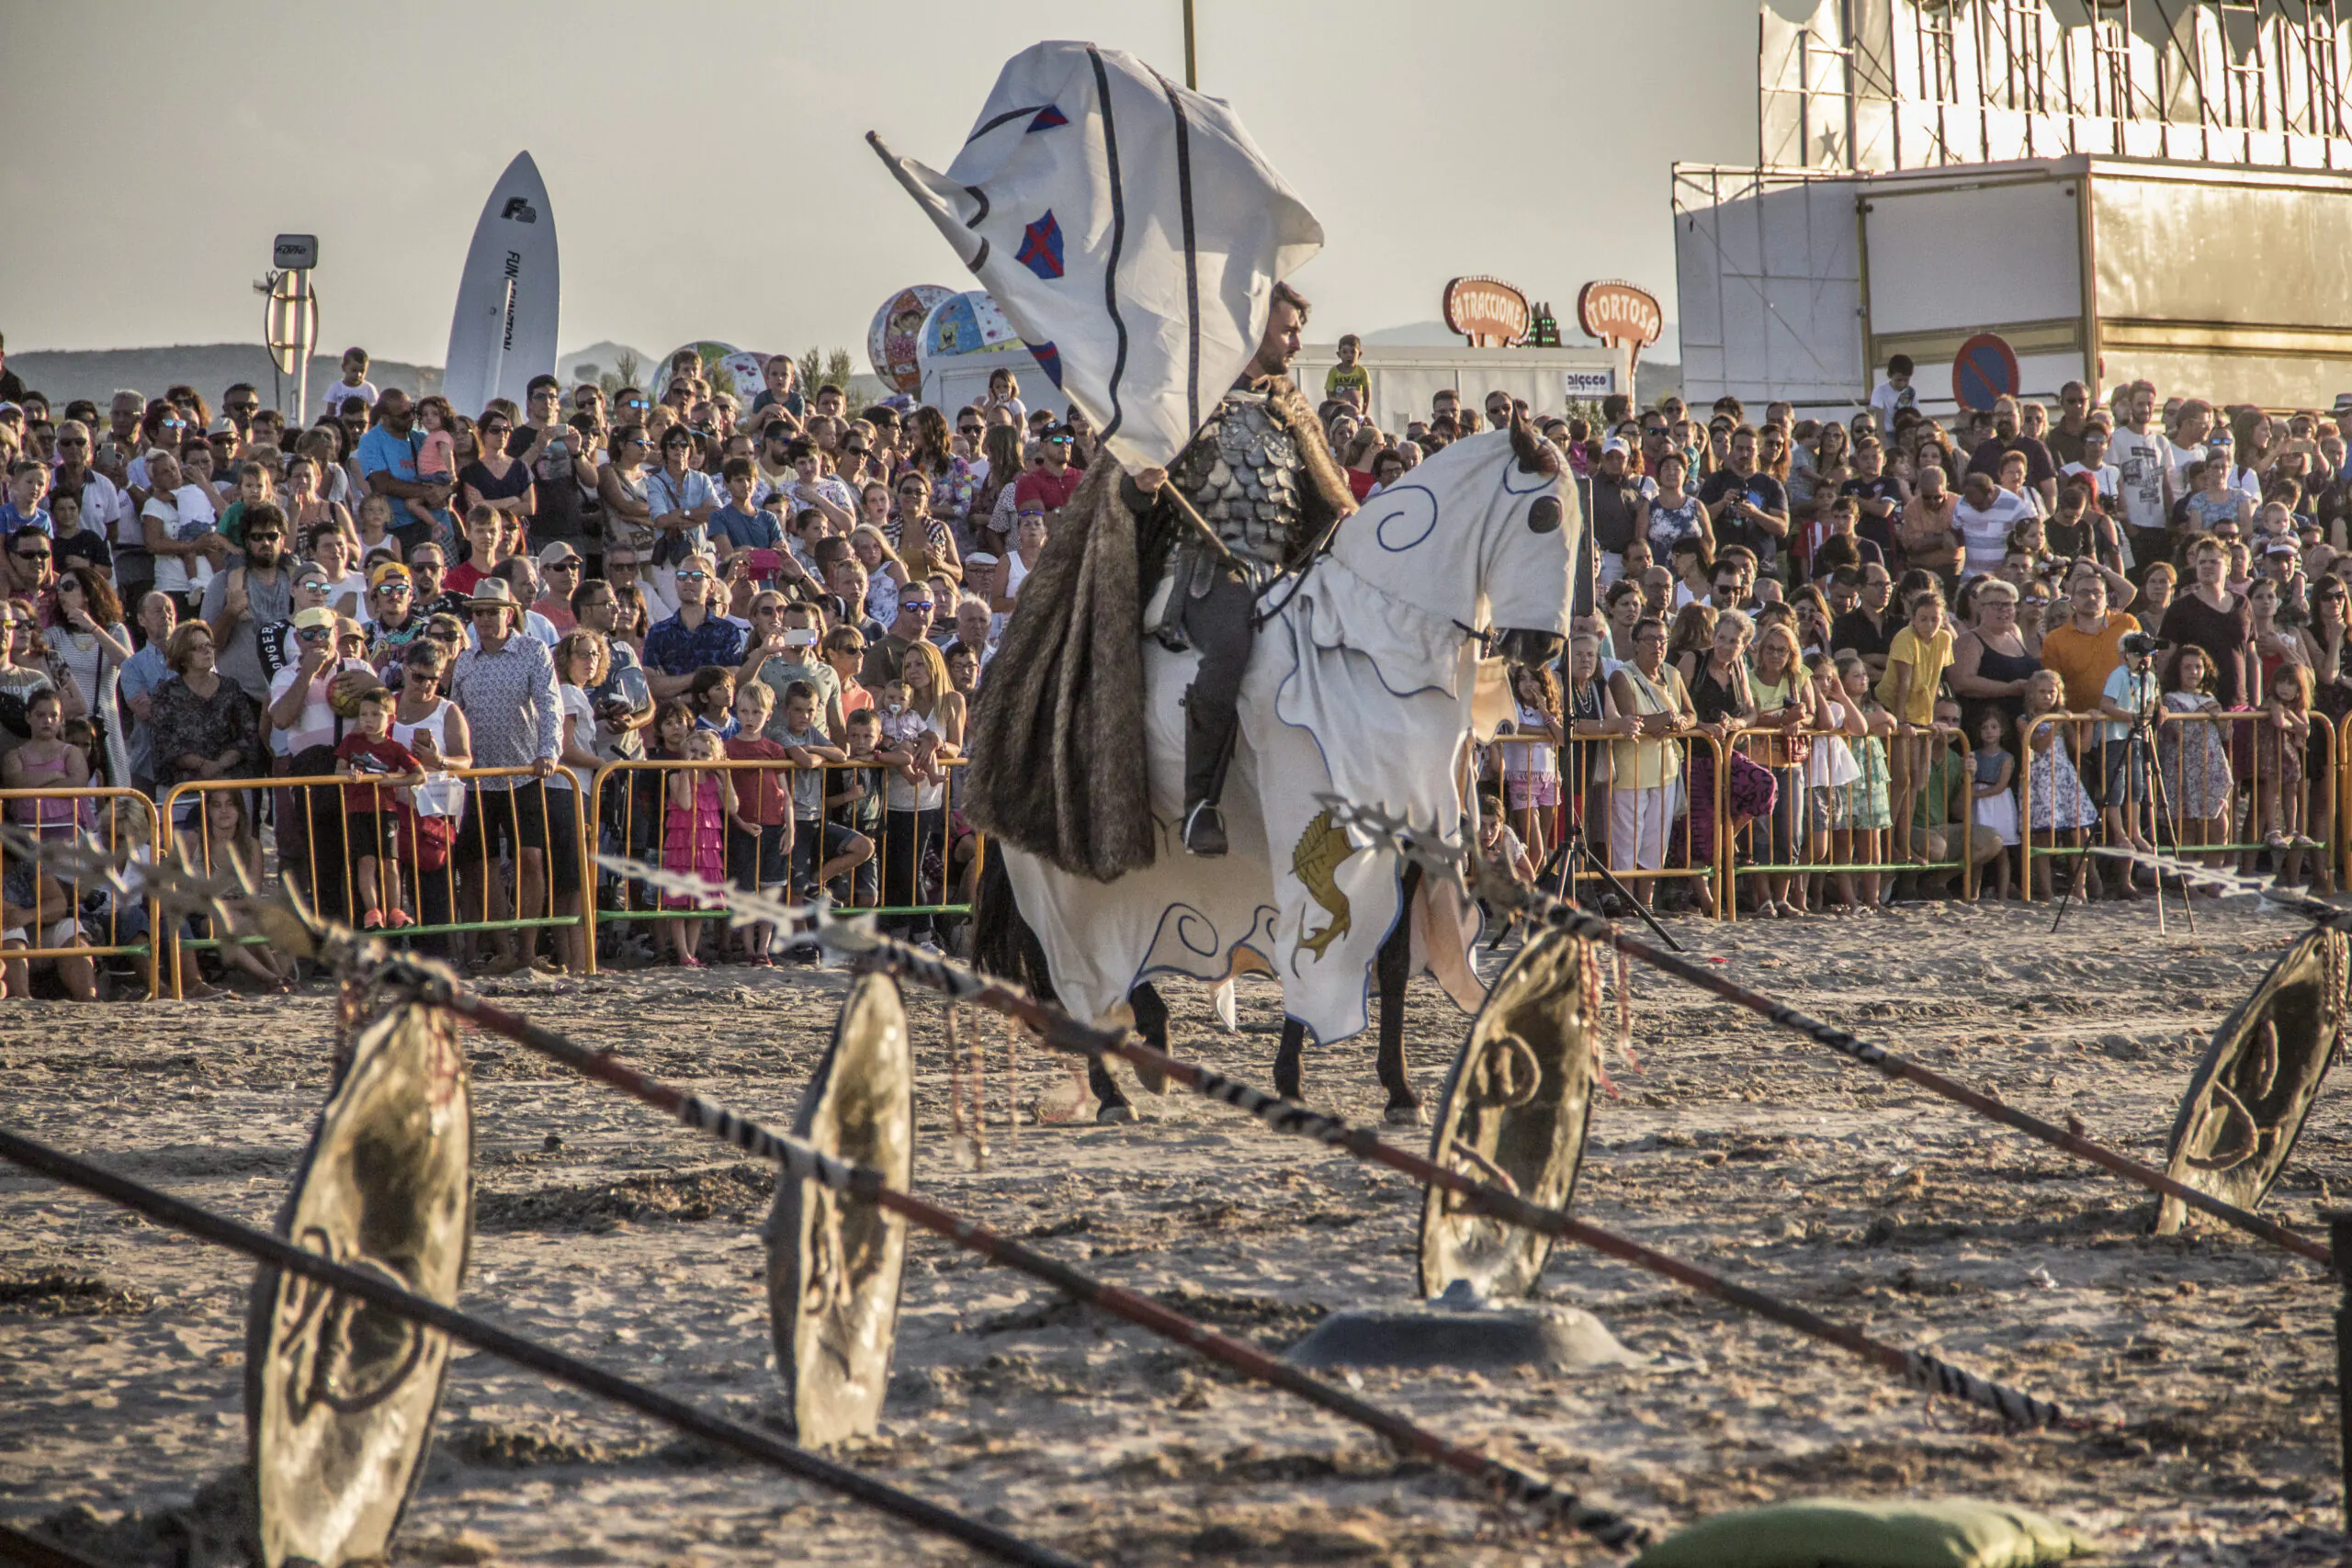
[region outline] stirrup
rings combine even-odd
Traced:
[[[1182,835],[1184,848],[1191,854],[1204,858],[1221,857],[1228,853],[1228,844],[1220,809],[1216,803],[1204,801],[1194,805],[1187,815]]]

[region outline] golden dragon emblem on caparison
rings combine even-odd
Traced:
[[[1309,933],[1306,929],[1306,917],[1302,913],[1298,948],[1311,952],[1319,962],[1329,944],[1352,929],[1350,900],[1336,882],[1337,868],[1358,850],[1327,808],[1311,819],[1295,846],[1291,869],[1317,902],[1332,919],[1321,930]]]

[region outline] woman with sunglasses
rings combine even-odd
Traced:
[[[62,686],[70,682],[81,713],[90,716],[99,730],[104,777],[97,782],[122,786],[129,783],[130,770],[117,714],[117,692],[121,667],[134,652],[120,605],[107,580],[88,567],[75,567],[59,574],[52,598],[53,628],[51,646],[56,675]]]
[[[707,523],[724,502],[707,474],[692,465],[697,444],[692,430],[674,423],[660,434],[660,465],[647,475],[644,490],[651,525],[658,534],[653,560],[658,571],[709,548]]]
[[[634,552],[640,561],[650,565],[658,536],[651,525],[652,510],[648,495],[646,462],[650,452],[646,428],[632,416],[611,430],[609,447],[611,459],[599,473],[598,496],[605,519],[605,544],[607,552],[618,547]]]
[[[910,423],[912,444],[900,472],[921,474],[930,481],[932,513],[956,535],[959,547],[969,543],[967,524],[980,483],[978,473],[967,460],[953,454],[947,420],[939,409],[926,404],[916,409]]]
[[[459,515],[467,514],[476,505],[487,505],[506,519],[528,548],[527,530],[536,514],[537,498],[533,472],[527,463],[507,453],[514,423],[511,416],[495,407],[485,411],[475,428],[477,450],[471,460],[459,468],[457,475],[462,503]]]
[[[934,571],[944,571],[957,584],[963,581],[963,567],[951,529],[930,513],[932,483],[922,473],[910,469],[893,481],[893,492],[898,503],[898,516],[884,525],[884,536],[893,551],[907,565],[910,579],[927,578]]]

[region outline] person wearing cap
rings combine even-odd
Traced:
[[[532,605],[532,612],[545,620],[558,637],[573,630],[578,623],[570,602],[582,581],[585,566],[583,556],[570,545],[560,541],[544,546],[537,558],[540,590]]]
[[[275,670],[265,663],[259,630],[289,617],[296,608],[284,511],[275,502],[260,501],[243,505],[243,563],[214,576],[206,586],[200,607],[201,618],[211,627],[217,650],[217,668],[259,703],[267,701]]]
[[[478,584],[469,600],[474,644],[458,656],[447,690],[466,717],[475,768],[528,770],[469,781],[465,812],[453,858],[464,870],[467,889],[459,910],[466,919],[504,919],[505,890],[492,872],[494,861],[512,853],[516,892],[514,919],[545,918],[550,882],[558,897],[579,892],[580,872],[570,793],[537,787],[557,769],[561,736],[562,705],[549,646],[521,632],[521,606],[506,579],[492,576]],[[499,933],[492,969],[505,974],[523,966],[511,933]]]
[[[1631,448],[1623,437],[1611,436],[1603,441],[1600,466],[1589,475],[1592,547],[1600,552],[1600,579],[1604,586],[1615,582],[1623,573],[1623,551],[1634,538],[1647,538],[1651,496],[1656,495],[1656,483],[1645,476],[1629,471]]]
[[[424,633],[430,617],[418,610],[413,572],[398,561],[379,564],[368,575],[368,615],[362,626],[368,637],[369,660],[380,669],[397,661],[407,646]]]

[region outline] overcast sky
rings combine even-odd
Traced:
[[[775,0],[647,5],[639,0],[415,0],[391,8],[264,0],[192,9],[136,0],[3,0],[8,14],[0,84],[22,155],[0,163],[0,329],[11,352],[252,340],[260,333],[259,277],[277,231],[319,234],[322,349],[360,342],[383,357],[440,364],[464,251],[491,184],[517,150],[529,149],[546,178],[561,238],[564,350],[611,338],[655,353],[699,337],[765,351],[863,344],[867,320],[889,291],[914,281],[967,286],[950,250],[862,141],[873,128],[903,154],[944,168],[1007,57],[1039,39],[1078,36],[1132,51],[1182,79],[1181,1],[899,0],[890,6]],[[1317,303],[1317,337],[1430,320],[1450,275],[1491,272],[1568,313],[1581,282],[1622,275],[1674,303],[1668,169],[1673,161],[1752,162],[1756,148],[1754,0],[1510,0],[1455,8],[1384,0],[1197,0],[1201,87],[1227,100],[1326,227],[1327,247],[1296,278]]]

